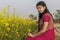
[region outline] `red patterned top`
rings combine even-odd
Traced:
[[[44,22],[48,22],[48,26],[47,30],[50,30],[54,28],[54,25],[53,20],[50,14],[48,13],[47,13],[43,15],[42,20],[41,18],[39,22],[38,20],[38,31],[40,31],[43,27]]]

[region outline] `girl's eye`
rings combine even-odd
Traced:
[[[41,9],[41,7],[36,8],[39,9]]]

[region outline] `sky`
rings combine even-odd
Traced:
[[[38,10],[37,12],[36,6],[37,2],[42,1],[44,1],[46,4],[50,12],[53,14],[57,9],[60,10],[60,0],[0,0],[0,10],[1,12],[3,8],[7,8],[8,5],[10,5],[9,11],[11,15],[12,13],[13,15],[13,8],[17,9],[15,11],[15,15],[17,15],[23,17],[29,16],[29,14],[32,14],[37,16],[38,14]]]

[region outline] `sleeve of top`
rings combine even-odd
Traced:
[[[44,15],[43,21],[45,22],[49,22],[50,20],[50,16],[48,15]]]

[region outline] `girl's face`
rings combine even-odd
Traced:
[[[37,9],[39,13],[43,13],[46,7],[41,6],[37,6]]]

